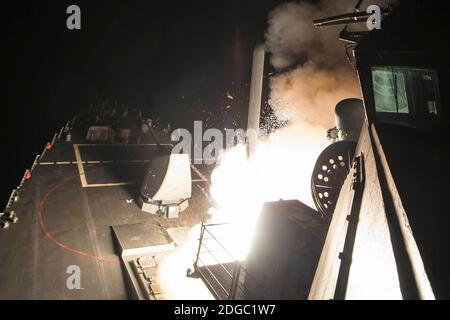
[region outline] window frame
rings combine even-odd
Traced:
[[[426,127],[433,126],[442,121],[443,116],[439,80],[439,73],[435,68],[410,66],[382,65],[372,65],[369,69],[372,92],[374,116],[377,121],[398,125],[414,127]],[[436,100],[436,114],[427,113],[428,109],[421,112],[417,112],[418,107],[415,104],[411,91],[410,77],[406,77],[405,81],[407,102],[408,104],[408,113],[386,112],[378,111],[376,103],[373,71],[380,69],[390,69],[395,70],[419,71],[423,74],[428,73],[432,74],[432,80],[435,102]]]

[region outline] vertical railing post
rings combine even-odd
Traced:
[[[15,196],[16,196],[17,190],[15,189],[13,189],[8,200],[5,210],[9,209],[12,203]]]
[[[64,126],[62,127],[61,128],[58,135],[57,140],[59,141],[61,138],[63,132],[65,128]]]
[[[75,122],[77,118],[77,116],[75,115],[72,120],[69,124],[69,128],[72,128],[73,127]]]
[[[52,147],[55,143],[58,136],[58,133],[55,133],[51,142]]]
[[[34,170],[38,163],[40,158],[40,155],[37,155],[35,158],[35,159],[32,166],[30,170],[32,172]]]
[[[197,269],[198,265],[199,257],[201,249],[203,239],[204,235],[205,225],[202,221],[201,227],[201,231],[199,240],[199,244],[197,254],[196,259],[194,263],[194,268]]]
[[[241,262],[237,260],[236,259],[236,264],[234,269],[232,282],[231,284],[230,293],[228,299],[229,300],[235,300],[236,293],[238,284],[239,284],[239,280],[241,268]]]

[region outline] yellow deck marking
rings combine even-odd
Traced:
[[[84,187],[87,188],[104,187],[122,186],[136,184],[136,182],[120,182],[116,183],[112,183],[96,184],[88,184]]]
[[[85,174],[83,165],[81,159],[81,157],[78,146],[80,146],[76,144],[73,145],[78,169],[80,178],[80,179],[82,186],[82,187],[86,187],[88,185],[87,182]]]
[[[190,166],[191,164],[191,167],[202,180],[200,181],[204,181],[206,182],[209,180],[194,166],[191,162]]]
[[[122,186],[133,184],[135,182],[119,182],[115,183],[93,184],[88,184],[87,182],[86,175],[83,164],[95,164],[118,163],[148,163],[152,160],[132,160],[126,161],[122,160],[116,161],[82,161],[80,152],[78,147],[97,146],[157,146],[157,144],[130,144],[126,145],[120,144],[73,144],[75,156],[80,178],[81,184],[83,188],[105,187]],[[189,164],[194,171],[201,179],[192,179],[191,181],[196,183],[203,182],[208,182],[208,179],[191,163]],[[72,164],[69,162],[58,162],[55,164]],[[46,165],[50,165],[55,163],[41,163],[39,164]],[[159,144],[165,146],[172,146],[172,144]]]

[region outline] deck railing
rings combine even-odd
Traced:
[[[223,300],[234,300],[251,298],[252,293],[248,290],[257,288],[259,297],[271,298],[270,296],[256,278],[248,272],[243,261],[237,260],[227,247],[227,243],[230,238],[229,234],[233,229],[231,223],[211,224],[206,224],[202,223],[197,254],[194,264],[194,267],[197,273],[202,279],[216,299]]]
[[[48,149],[49,144],[52,146],[58,141],[60,140],[62,135],[63,131],[69,131],[73,126],[76,119],[75,115],[72,120],[66,123],[66,125],[61,128],[59,132],[55,133],[50,143],[46,144],[42,152],[36,156],[32,165],[30,169],[25,171],[23,176],[18,186],[14,189],[13,189],[7,202],[4,211],[0,215],[1,220],[1,224],[4,228],[9,226],[9,223],[4,223],[3,220],[6,216],[5,213],[9,212],[14,202],[17,202],[19,199],[19,192],[22,188],[27,180],[30,178],[32,173],[35,169],[41,159],[43,159]]]

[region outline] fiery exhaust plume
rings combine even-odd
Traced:
[[[264,203],[270,201],[297,199],[313,207],[310,188],[310,179],[316,159],[329,142],[326,138],[326,130],[334,126],[334,107],[341,99],[360,96],[356,74],[346,59],[343,45],[338,40],[339,29],[316,30],[311,22],[316,18],[352,10],[355,1],[323,1],[316,5],[295,2],[282,4],[271,12],[268,19],[269,26],[266,35],[266,46],[271,54],[271,64],[281,72],[270,79],[270,103],[276,115],[284,120],[288,120],[288,125],[260,141],[252,158],[247,160],[246,146],[239,145],[224,153],[218,165],[212,173],[210,193],[217,205],[210,210],[211,218],[210,222],[232,222],[232,228],[225,244],[236,259],[245,259],[251,244],[259,213]],[[194,299],[198,290],[192,287],[180,296],[181,289],[188,285],[185,273],[186,268],[191,266],[195,256],[195,248],[198,244],[199,230],[192,233],[185,247],[166,260],[160,268],[169,297],[188,299]],[[171,272],[178,272],[177,277]]]

